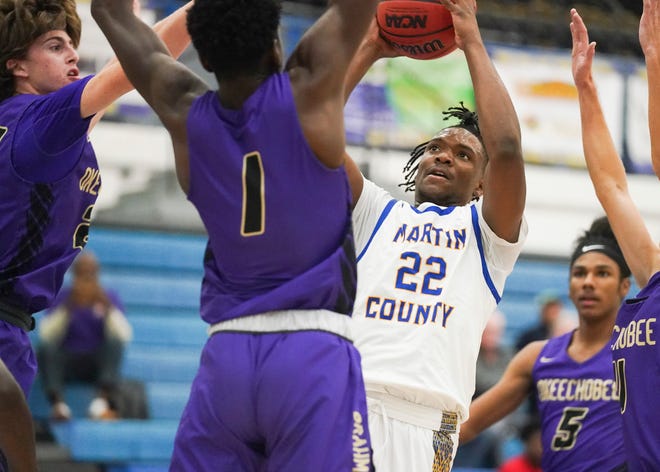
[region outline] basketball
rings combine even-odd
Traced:
[[[451,14],[442,4],[432,0],[385,0],[378,4],[377,11],[377,21],[381,36],[390,44],[404,55],[411,58],[424,60],[438,58],[448,54],[456,49],[455,36]]]

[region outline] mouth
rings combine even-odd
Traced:
[[[448,174],[446,172],[439,168],[432,168],[427,172],[427,176],[441,178],[447,180],[451,179],[450,178]]]
[[[598,303],[598,299],[594,297],[590,296],[584,296],[578,298],[578,303],[583,306],[588,307],[590,307]]]
[[[68,78],[77,79],[79,78],[79,71],[76,67],[76,69],[73,69],[68,72],[67,75]]]

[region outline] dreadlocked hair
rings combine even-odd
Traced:
[[[478,123],[478,114],[465,107],[463,102],[461,101],[458,106],[450,107],[446,110],[442,112],[444,121],[454,118],[459,120],[458,124],[449,126],[442,129],[453,128],[463,128],[475,135],[481,142],[482,140]],[[404,181],[397,186],[403,187],[406,192],[415,190],[415,178],[419,165],[418,161],[423,154],[427,145],[430,141],[426,141],[416,146],[410,153],[410,157],[403,169],[404,177]]]
[[[427,145],[430,141],[426,141],[416,146],[410,153],[411,156],[405,165],[403,170],[404,174],[404,182],[397,185],[403,187],[405,192],[414,191],[415,185],[415,178],[419,165],[419,159],[424,152]]]
[[[455,118],[459,120],[459,123],[449,127],[454,127],[463,128],[469,131],[481,140],[481,136],[478,121],[478,117],[477,113],[472,111],[465,107],[463,102],[461,101],[458,106],[448,108],[448,110],[441,112],[444,116],[443,120],[448,120],[451,118]]]

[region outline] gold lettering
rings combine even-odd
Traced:
[[[651,327],[651,323],[655,323],[656,322],[656,318],[648,318],[646,321],[646,344],[650,346],[656,344],[656,341],[652,338],[655,338],[651,335],[656,331]]]
[[[602,396],[603,383],[602,379],[594,379],[593,384],[593,393],[592,400],[597,401],[601,399],[603,395]]]
[[[99,189],[100,183],[100,174],[99,170],[88,167],[85,171],[79,182],[79,186],[80,190],[92,195],[96,195]]]
[[[576,381],[575,379],[568,379],[566,390],[565,397],[567,401],[571,401],[575,399],[574,392]]]
[[[635,339],[635,332],[636,322],[632,321],[628,326],[626,330],[627,332],[626,339],[626,343],[625,345],[629,347],[634,345]]]
[[[565,389],[567,381],[567,379],[563,378],[565,379],[560,379],[558,383],[557,393],[557,397],[559,401],[565,401]]]
[[[635,338],[635,342],[637,346],[644,346],[645,344],[643,340],[641,339],[642,333],[642,327],[644,326],[641,322],[636,324],[635,328],[635,334],[636,332]]]
[[[353,463],[352,472],[368,472],[370,469],[370,452],[366,438],[363,437],[364,433],[364,423],[361,413],[357,411],[353,411],[353,432],[352,436],[353,446]]]

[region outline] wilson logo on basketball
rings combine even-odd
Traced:
[[[422,16],[416,15],[399,15],[387,14],[385,17],[386,22],[386,26],[389,28],[418,29],[422,29],[426,28],[427,20],[428,17],[426,15]]]
[[[415,45],[402,44],[389,40],[388,42],[396,49],[403,51],[407,56],[412,57],[420,56],[444,50],[445,46],[443,42],[437,39],[435,39],[430,41]]]

